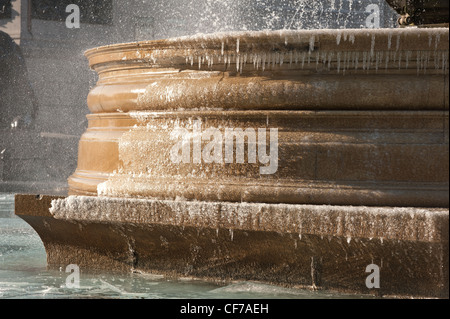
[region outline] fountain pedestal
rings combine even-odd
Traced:
[[[46,246],[49,266],[77,263],[82,268],[153,272],[182,276],[195,276],[219,281],[255,280],[290,286],[307,286],[365,293],[377,292],[386,295],[446,297],[448,289],[448,29],[401,29],[397,30],[334,30],[232,33],[115,45],[89,50],[86,54],[92,68],[99,73],[99,81],[88,97],[89,127],[80,139],[78,168],[69,179],[70,197],[64,198],[17,196],[16,212],[36,229]],[[226,143],[222,140],[228,129],[239,129],[249,134],[243,141],[243,160],[226,161]],[[372,290],[365,285],[366,267],[372,263],[380,268],[384,288]],[[250,134],[265,130],[257,139],[268,138],[272,129],[278,134],[274,148],[260,147]],[[270,174],[261,173],[270,164],[258,155],[253,161],[251,149],[276,154]],[[185,161],[176,162],[173,150],[176,144],[189,150]],[[202,139],[206,130],[221,142],[204,153],[212,139]],[[186,139],[177,141],[175,133],[181,131]],[[202,161],[195,154],[196,145],[201,151]],[[208,162],[214,148],[215,160]],[[232,144],[235,153],[239,146]]]

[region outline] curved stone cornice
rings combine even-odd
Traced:
[[[235,32],[105,46],[87,51],[90,67],[99,74],[99,81],[88,97],[88,106],[93,113],[139,110],[170,110],[211,108],[224,110],[253,109],[275,110],[330,109],[442,109],[442,95],[448,96],[448,87],[441,80],[441,75],[448,75],[448,28],[430,30],[414,29],[283,31],[275,32]],[[448,109],[448,97],[444,105]]]

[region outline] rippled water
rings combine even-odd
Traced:
[[[76,299],[80,298],[159,299],[333,299],[338,298],[342,299],[369,298],[366,296],[337,294],[328,292],[291,289],[251,282],[238,282],[224,286],[198,280],[168,280],[159,276],[140,274],[127,274],[121,275],[104,273],[100,274],[86,274],[81,271],[80,278],[80,288],[66,288],[66,281],[68,274],[64,271],[47,270],[45,249],[37,233],[25,222],[21,218],[0,217],[0,299]],[[0,194],[0,216],[13,216],[13,196],[8,194]]]

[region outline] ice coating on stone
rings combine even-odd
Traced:
[[[79,221],[100,222],[109,222],[155,224],[166,224],[228,230],[232,241],[234,230],[271,231],[298,234],[301,241],[302,235],[335,236],[341,236],[347,239],[349,244],[354,238],[378,238],[382,240],[392,239],[431,242],[438,242],[441,238],[441,224],[448,215],[448,210],[442,209],[428,209],[422,208],[343,206],[246,203],[216,202],[186,201],[182,199],[173,201],[152,199],[92,197],[84,196],[70,196],[66,198],[53,200],[50,212],[55,218]]]
[[[203,67],[205,61],[210,61],[208,65],[209,69],[213,65],[215,60],[223,61],[225,65],[236,64],[236,71],[241,74],[247,62],[253,64],[253,69],[265,71],[264,70],[283,66],[285,60],[289,60],[289,66],[300,64],[302,69],[313,64],[317,68],[321,65],[327,66],[327,70],[335,69],[339,73],[348,69],[359,70],[359,57],[361,53],[365,58],[363,62],[363,70],[375,69],[377,72],[382,64],[386,70],[398,60],[398,67],[409,69],[412,50],[407,50],[403,57],[397,54],[401,47],[401,40],[402,36],[413,33],[411,29],[382,29],[369,32],[365,30],[310,30],[302,32],[296,31],[278,31],[279,38],[284,40],[285,46],[292,45],[304,42],[308,48],[302,51],[297,49],[280,52],[254,52],[246,53],[242,47],[242,38],[261,35],[261,32],[245,32],[221,33],[210,35],[199,35],[169,40],[173,42],[192,41],[196,42],[209,41],[219,38],[237,37],[235,52],[225,51],[225,41],[221,40],[221,54],[218,56],[214,54],[203,56],[190,57],[191,64],[193,59],[199,61],[199,68]],[[444,72],[447,68],[446,61],[448,59],[448,50],[442,51],[443,59],[437,56],[438,47],[442,34],[448,34],[448,29],[438,29],[428,32],[430,44],[428,48],[422,48],[426,50],[433,50],[432,59],[435,66],[439,64]],[[336,49],[328,48],[317,54],[313,54],[317,46],[320,51],[320,39],[325,34],[336,37]],[[357,40],[364,34],[370,37],[370,47],[363,47]],[[424,64],[418,52],[418,69],[426,71],[428,63]],[[386,42],[386,46],[383,50],[377,46],[377,39]],[[342,51],[338,49],[343,43],[347,43]],[[401,64],[403,58],[405,59],[405,63]],[[394,37],[396,41],[393,47]],[[431,42],[435,44],[433,49]],[[428,62],[431,57],[427,57]]]
[[[306,67],[316,69],[325,66],[328,71],[332,70],[345,71],[351,69],[358,70],[360,65],[356,62],[361,55],[366,57],[363,70],[378,70],[382,64],[386,68],[411,68],[411,58],[419,52],[429,52],[432,65],[440,64],[438,69],[444,71],[448,69],[448,47],[441,46],[441,38],[449,36],[448,28],[419,29],[415,28],[400,28],[398,29],[340,29],[257,31],[221,32],[210,34],[201,34],[167,39],[163,42],[166,47],[185,51],[184,57],[186,64],[192,66],[196,64],[198,69],[206,70],[211,68],[219,63],[229,70],[231,64],[235,64],[236,72],[241,73],[247,70],[266,70],[287,65],[292,68],[301,65],[302,69]],[[156,48],[142,58],[156,64],[166,57],[169,50]],[[425,44],[420,47],[415,46],[414,41],[426,38]],[[264,38],[263,43],[253,44],[259,38]],[[153,44],[145,41],[138,44],[142,46]],[[429,66],[421,64],[420,70],[426,70]],[[334,46],[330,45],[329,39],[333,39]],[[137,57],[141,59],[143,54],[137,53]],[[249,63],[254,68],[246,68]],[[345,56],[346,60],[342,61]]]
[[[289,46],[285,51],[273,51],[261,52],[259,43],[254,44],[259,50],[251,51],[252,43],[245,34],[255,36],[261,33],[230,33],[223,36],[215,35],[192,37],[195,45],[181,41],[167,40],[172,45],[183,48],[187,55],[180,64],[187,63],[187,69],[150,69],[147,73],[158,73],[155,77],[142,85],[144,93],[137,97],[141,110],[149,111],[128,113],[133,118],[138,119],[138,124],[119,138],[119,171],[109,176],[109,180],[98,185],[97,194],[102,196],[119,197],[145,196],[146,192],[163,199],[175,198],[166,194],[187,194],[195,188],[191,186],[201,179],[212,181],[202,190],[196,190],[195,198],[201,199],[206,194],[212,194],[215,200],[222,200],[224,195],[218,187],[225,177],[232,177],[236,184],[251,178],[260,178],[249,164],[248,168],[213,165],[194,165],[181,167],[171,162],[168,153],[172,141],[165,140],[176,123],[166,120],[157,122],[158,113],[151,111],[162,110],[171,102],[169,110],[192,110],[193,105],[204,111],[214,111],[214,107],[221,106],[223,110],[238,109],[245,101],[265,101],[261,93],[267,91],[278,99],[288,99],[292,101],[302,101],[302,84],[303,76],[318,73],[336,72],[346,75],[358,70],[358,75],[368,72],[382,74],[388,68],[395,75],[398,68],[410,68],[409,72],[398,72],[398,74],[414,77],[415,73],[428,72],[436,75],[447,70],[448,52],[442,45],[448,34],[448,29],[423,31],[418,51],[404,39],[404,35],[411,35],[413,40],[418,36],[413,31],[400,29],[396,30],[346,30],[291,32],[269,32],[268,45]],[[266,91],[260,85],[273,75],[267,72],[268,77],[248,76],[239,77],[236,72],[250,72],[273,69],[282,69],[289,77],[292,73],[295,80],[285,85],[274,82]],[[228,65],[237,57],[236,65],[228,69],[231,75],[224,75],[222,63]],[[219,91],[227,93],[222,101],[217,98]],[[190,79],[200,79],[208,85],[199,85]],[[254,194],[265,191],[262,187],[255,187]],[[253,200],[242,191],[241,199]],[[240,81],[239,86],[232,82],[234,76]],[[324,83],[318,83],[317,88],[325,88]],[[213,52],[208,51],[209,45],[217,50]],[[219,61],[222,53],[224,57],[221,63],[214,62]],[[199,46],[199,51],[188,51]],[[305,185],[298,185],[299,192]],[[324,107],[324,102],[320,100],[320,107]],[[277,187],[281,187],[283,181],[279,181]],[[328,94],[334,93],[332,86]],[[342,90],[336,90],[338,97]],[[296,68],[291,73],[288,68]],[[308,107],[312,107],[310,98]],[[210,43],[209,38],[216,39]],[[213,65],[214,70],[208,70]],[[258,107],[264,106],[259,102]]]

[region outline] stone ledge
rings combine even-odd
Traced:
[[[430,242],[448,242],[448,222],[449,210],[436,208],[390,207],[342,206],[318,205],[300,205],[220,202],[155,200],[143,199],[78,196],[70,196],[52,201],[52,206],[49,211],[55,219],[89,222],[130,223],[135,224],[156,224],[217,229],[236,229],[250,231],[267,231],[283,233],[302,234],[325,236],[338,236],[348,238],[372,238]]]
[[[137,271],[174,276],[187,276],[222,282],[237,280],[251,280],[291,287],[303,287],[356,293],[413,297],[448,298],[448,209],[327,206],[197,202],[88,197],[61,197],[26,195],[16,195],[16,214],[30,224],[40,236],[46,248],[48,266],[54,269],[76,263],[81,269],[124,272]],[[365,271],[369,263],[380,266],[381,289],[367,289],[365,282],[368,275]]]

